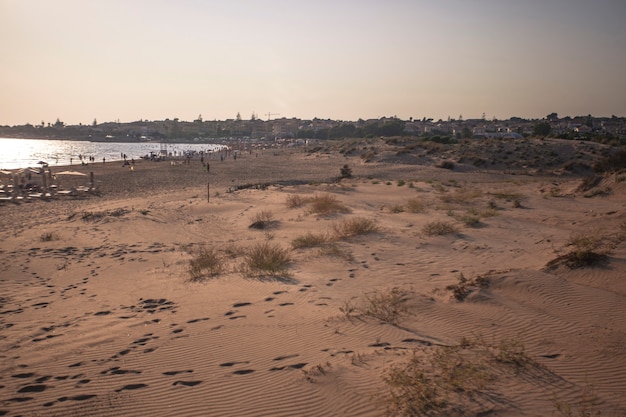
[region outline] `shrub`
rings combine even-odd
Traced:
[[[453,170],[454,170],[455,166],[453,162],[449,161],[443,161],[436,165],[436,167],[444,169]]]
[[[216,249],[203,247],[197,251],[189,262],[189,267],[190,281],[194,282],[203,280],[210,277],[213,277],[222,273],[224,268],[223,258]]]
[[[444,235],[448,234],[457,233],[457,229],[452,223],[444,221],[433,221],[425,224],[423,228],[422,227],[422,232],[428,236],[439,235]]]
[[[608,259],[609,248],[604,248],[600,232],[596,231],[592,232],[575,233],[571,235],[566,247],[570,248],[568,252],[554,259],[547,264],[547,269],[553,269],[562,264],[572,269],[588,267],[605,263]]]
[[[291,194],[289,195],[288,195],[286,199],[286,203],[287,207],[292,209],[301,207],[307,203],[307,199],[306,199],[299,195]]]
[[[244,275],[248,277],[259,276],[288,276],[287,269],[290,259],[288,251],[278,245],[266,241],[258,244],[244,252],[244,262],[242,266],[242,271]]]
[[[60,238],[58,234],[54,232],[47,232],[40,235],[40,241],[43,242],[47,242],[59,240]]]
[[[340,170],[340,179],[347,179],[352,178],[352,170],[346,163]]]
[[[466,226],[469,227],[476,227],[480,225],[481,223],[480,218],[481,217],[476,214],[469,212],[467,212],[458,219]]]
[[[315,195],[310,201],[310,210],[312,214],[328,215],[338,213],[348,213],[351,211],[347,207],[338,201],[336,197],[330,194]]]
[[[292,240],[291,244],[294,249],[300,249],[305,248],[316,247],[324,245],[328,243],[331,239],[327,232],[317,233],[307,232],[305,235],[299,236]]]
[[[425,210],[425,204],[417,198],[415,198],[407,200],[406,206],[406,210],[412,213],[423,213]]]
[[[346,219],[339,223],[334,223],[333,228],[335,235],[338,239],[344,239],[360,235],[378,232],[379,228],[376,221],[373,219],[359,217]]]
[[[523,342],[517,339],[510,338],[502,338],[495,347],[496,351],[494,357],[496,361],[507,364],[512,364],[518,367],[522,367],[527,363],[531,362],[531,358],[525,353],[525,346]]]
[[[445,407],[446,403],[445,399],[442,394],[442,390],[433,378],[427,375],[421,366],[419,359],[415,356],[407,363],[391,367],[383,379],[389,389],[386,399],[386,415],[391,416],[415,416],[430,415],[430,413],[439,411]]]
[[[400,318],[407,310],[404,304],[406,300],[405,296],[406,294],[398,288],[395,287],[385,291],[378,291],[368,295],[366,295],[366,303],[362,310],[364,315],[375,318],[383,322],[391,324],[397,324]]]
[[[482,276],[478,276],[472,279],[468,279],[461,273],[458,278],[458,283],[447,286],[446,290],[452,291],[454,298],[458,301],[462,301],[474,290],[480,288],[487,288],[489,285],[489,278]]]
[[[263,210],[255,214],[252,218],[252,222],[249,226],[249,228],[260,229],[266,229],[275,226],[277,222],[274,220],[273,213],[267,210]]]

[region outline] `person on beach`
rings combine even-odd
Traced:
[[[102,160],[103,164],[104,165],[106,160],[104,156]]]

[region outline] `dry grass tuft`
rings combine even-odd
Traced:
[[[468,279],[461,273],[458,278],[458,283],[447,286],[446,290],[452,291],[454,298],[458,301],[464,301],[467,296],[473,291],[480,288],[487,288],[489,285],[489,279],[485,276],[478,276],[472,279]]]
[[[39,240],[42,242],[48,242],[60,240],[60,236],[55,232],[46,232],[41,234]]]
[[[284,277],[289,277],[287,268],[290,262],[289,252],[280,246],[267,241],[255,245],[244,252],[244,261],[241,267],[241,271],[245,277],[259,277],[263,276]]]
[[[272,228],[277,226],[278,222],[275,220],[272,212],[268,210],[262,210],[254,215],[251,219],[252,223],[248,226],[250,228],[262,230]]]
[[[602,235],[599,231],[590,231],[586,232],[581,232],[572,234],[566,245],[569,250],[546,264],[547,269],[554,269],[561,265],[563,265],[571,269],[590,267],[605,264],[608,260],[608,256],[611,251],[611,246],[604,243],[604,239]]]
[[[416,198],[411,199],[407,200],[406,207],[406,211],[413,213],[422,213],[426,211],[426,207],[425,203],[420,200]]]
[[[286,206],[291,209],[298,208],[299,208],[305,205],[310,200],[308,199],[296,194],[291,194],[287,196],[286,201]]]
[[[214,277],[221,274],[224,269],[224,261],[223,257],[216,249],[208,247],[203,247],[193,254],[192,258],[189,262],[189,267],[190,281],[195,282],[202,281],[208,278]]]
[[[372,317],[389,324],[398,324],[400,319],[407,311],[405,304],[407,300],[407,293],[396,287],[383,291],[378,291],[366,295],[365,305],[361,309],[362,313],[366,316]]]
[[[291,245],[294,249],[301,249],[315,247],[319,247],[327,244],[332,241],[331,237],[328,233],[324,232],[316,233],[308,232],[303,235],[299,236],[292,240]]]
[[[425,235],[430,236],[451,234],[459,232],[455,225],[449,222],[445,221],[432,221],[427,223],[423,226],[422,231]]]
[[[441,201],[445,203],[464,204],[468,203],[477,198],[482,196],[482,192],[478,189],[466,188],[461,188],[452,193],[447,193],[440,196]]]
[[[386,416],[434,416],[457,415],[459,410],[466,410],[469,400],[474,406],[482,403],[489,407],[490,400],[496,397],[492,389],[494,383],[503,370],[507,373],[507,368],[513,365],[518,373],[524,370],[530,371],[540,369],[540,365],[527,355],[522,341],[517,339],[505,339],[489,344],[478,338],[471,340],[463,338],[459,344],[450,346],[441,346],[416,350],[412,358],[407,362],[397,364],[388,369],[383,378],[389,391],[381,397]],[[472,411],[471,415],[490,414],[490,408]],[[564,414],[570,417],[574,414]]]
[[[356,217],[354,218],[344,219],[343,221],[333,224],[333,230],[337,239],[345,239],[361,235],[378,232],[379,228],[377,222],[373,219],[361,217]]]
[[[315,214],[324,215],[328,215],[340,213],[350,213],[350,209],[346,206],[339,202],[335,195],[329,194],[321,194],[313,197],[309,200],[310,213]]]

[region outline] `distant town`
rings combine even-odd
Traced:
[[[618,145],[626,144],[626,117],[597,117],[591,116],[559,117],[557,113],[552,113],[541,119],[528,119],[513,117],[506,120],[490,119],[483,117],[478,119],[450,118],[446,120],[427,118],[402,120],[396,117],[384,117],[375,119],[348,121],[315,118],[311,120],[295,118],[273,118],[269,112],[264,120],[253,113],[249,119],[243,119],[238,113],[234,119],[205,121],[200,114],[195,121],[182,121],[177,118],[158,121],[110,122],[98,123],[96,119],[91,124],[68,125],[58,119],[54,122],[13,126],[0,126],[0,137],[79,140],[122,142],[194,142],[207,143],[248,140],[255,141],[295,141],[303,139],[329,139],[410,136],[430,138],[442,142],[453,142],[461,139],[543,137],[554,137],[566,139],[591,140]]]

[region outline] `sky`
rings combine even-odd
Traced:
[[[353,120],[396,116],[402,119],[493,118],[542,118],[555,111],[560,117],[592,114],[596,116],[626,116],[626,1],[620,0],[326,0],[305,1],[291,0],[0,0],[0,125],[53,123],[58,119],[68,124],[100,122],[175,119],[191,121],[201,115],[204,120],[248,119],[254,114],[261,119],[287,117]]]

